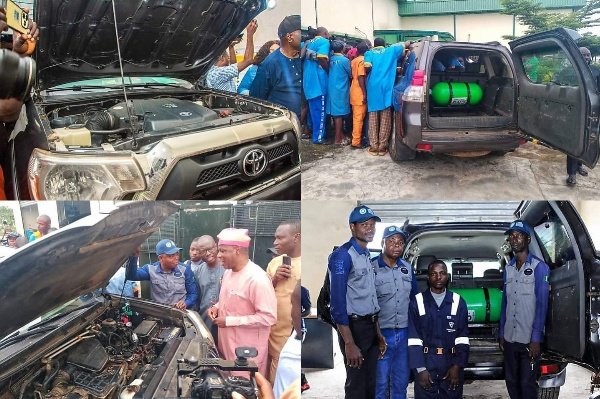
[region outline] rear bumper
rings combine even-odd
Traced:
[[[519,147],[521,138],[518,134],[500,131],[465,130],[463,131],[426,131],[422,132],[420,144],[431,145],[431,153],[443,153],[463,151],[512,151]]]

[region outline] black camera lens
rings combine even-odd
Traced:
[[[5,99],[12,98],[16,98],[23,101],[30,91],[35,80],[36,67],[35,62],[31,57],[22,57],[18,54],[12,51],[3,48],[0,52],[0,98]]]

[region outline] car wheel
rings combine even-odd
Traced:
[[[539,388],[538,393],[538,399],[558,399],[559,395],[560,387],[552,387],[550,388]]]
[[[390,156],[394,161],[399,162],[411,160],[415,159],[416,151],[410,148],[403,143],[401,136],[394,131],[391,138],[389,148],[389,152]]]

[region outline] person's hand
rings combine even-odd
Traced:
[[[417,381],[418,383],[422,388],[426,390],[430,390],[432,386],[433,382],[429,373],[427,369],[417,374]]]
[[[180,300],[174,305],[177,309],[181,310],[185,310],[187,307],[184,301],[185,300]]]
[[[290,268],[286,265],[283,265],[283,264],[278,267],[274,276],[273,277],[273,281],[275,285],[279,282],[283,280],[285,280],[291,277],[291,272]]]
[[[139,257],[141,249],[141,246],[138,246],[134,251],[132,255],[132,256],[137,257]]]
[[[258,25],[256,20],[254,18],[249,24],[246,29],[247,35],[251,36],[255,34],[257,30]]]
[[[8,30],[8,26],[6,16],[6,12],[4,8],[2,7],[0,7],[0,32],[6,31]]]
[[[454,390],[458,387],[459,381],[460,368],[458,365],[454,364],[449,368],[447,372],[443,378],[448,380],[449,388],[450,390]]]
[[[39,31],[36,23],[30,19],[29,22],[29,28],[26,33],[22,34],[18,32],[13,32],[13,45],[12,49],[16,52],[21,55],[31,55],[35,49],[36,42],[39,36]],[[29,7],[24,7],[24,11],[28,13],[29,11]]]
[[[384,336],[380,334],[379,333],[378,340],[378,345],[380,354],[379,359],[383,359],[384,356],[387,349],[387,344]]]
[[[207,311],[207,313],[210,319],[213,321],[218,317],[218,310],[216,307],[212,306]]]
[[[500,350],[503,352],[504,352],[504,340],[503,338],[499,338],[498,341]]]
[[[356,368],[361,368],[364,358],[360,350],[354,342],[349,342],[345,344],[346,363],[351,367]]]
[[[257,396],[261,399],[275,399],[274,393],[272,388],[269,382],[263,375],[256,371],[255,375],[256,384],[259,391]],[[234,399],[246,399],[244,396],[236,392],[233,392],[231,398]]]
[[[233,47],[241,42],[243,37],[241,34],[240,36],[236,37],[229,45],[230,48]]]
[[[226,318],[221,316],[219,316],[214,319],[213,320],[213,324],[214,324],[221,328],[225,328],[226,326]]]
[[[541,354],[541,346],[539,342],[530,342],[528,348],[530,357],[534,360],[539,358]]]

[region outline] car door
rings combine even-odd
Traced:
[[[517,216],[525,219],[531,224],[535,232],[535,240],[539,246],[545,262],[550,266],[550,286],[549,303],[545,329],[545,357],[581,364],[597,371],[600,369],[600,340],[598,334],[598,327],[600,319],[600,261],[585,226],[578,213],[570,202],[562,201],[533,201],[524,204],[519,208]]]
[[[518,83],[517,118],[519,129],[526,134],[566,154],[576,158],[592,168],[597,163],[600,150],[598,139],[598,114],[600,107],[600,98],[597,85],[589,67],[581,55],[575,41],[582,36],[572,30],[560,28],[524,37],[509,43]]]

